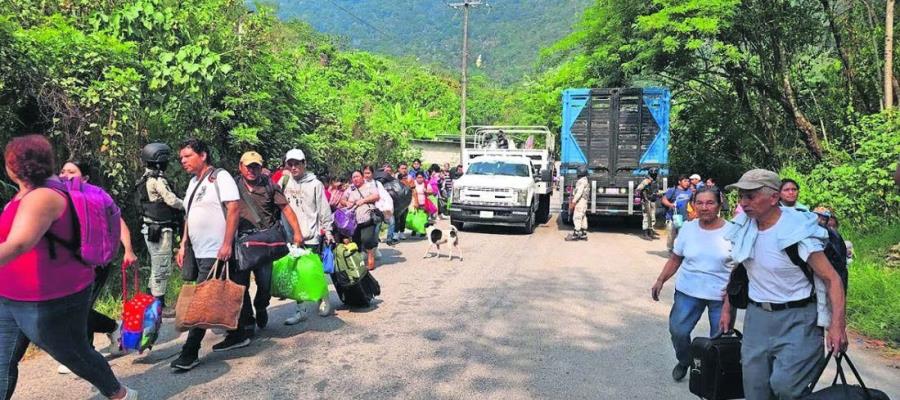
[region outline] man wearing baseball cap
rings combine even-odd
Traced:
[[[728,227],[725,235],[732,243],[732,257],[735,264],[743,264],[747,271],[749,299],[744,322],[744,333],[741,353],[744,393],[747,400],[790,399],[797,398],[814,376],[817,364],[823,358],[823,341],[830,350],[843,351],[847,347],[844,292],[841,279],[823,252],[829,234],[820,226],[814,214],[779,206],[781,180],[775,172],[755,168],[745,173],[737,183],[726,186],[727,190],[739,190],[739,201],[744,213],[736,217]],[[723,332],[731,329],[731,306],[726,296],[719,325]],[[796,266],[785,250],[795,244],[798,255],[809,267]],[[822,330],[827,326],[827,336]]]
[[[702,181],[702,177],[698,174],[694,173],[696,174],[692,174],[689,178],[691,185],[692,190],[696,191],[704,187],[704,183]]]
[[[306,169],[307,164],[304,152],[299,149],[292,149],[285,154],[285,165],[290,172],[290,178],[282,181],[285,196],[298,221],[303,234],[302,241],[310,250],[318,251],[320,242],[323,238],[327,242],[333,242],[332,231],[333,219],[330,206],[325,194],[323,183],[311,172]],[[293,325],[306,320],[308,316],[307,304],[298,303],[296,314],[284,320],[286,325]],[[326,316],[330,314],[332,309],[327,296],[319,304],[319,316]]]
[[[288,206],[288,202],[280,187],[272,183],[267,177],[262,174],[263,159],[260,154],[254,151],[248,151],[241,156],[239,167],[240,176],[236,181],[241,198],[240,205],[240,219],[238,229],[238,237],[261,230],[270,228],[280,223],[282,214],[289,223],[290,230],[293,234],[293,243],[298,246],[301,244],[302,232],[292,208]],[[272,263],[266,263],[252,267],[246,274],[253,273],[257,288],[253,303],[255,310],[255,323],[261,329],[266,328],[268,321],[267,309],[271,298],[272,270]],[[248,329],[247,335],[252,335],[252,324]]]

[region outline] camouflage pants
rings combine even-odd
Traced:
[[[148,285],[152,295],[156,297],[165,295],[168,281],[172,271],[174,235],[172,228],[164,228],[158,242],[152,242],[148,240],[147,228],[146,224],[142,230],[150,257],[151,269],[151,274]]]
[[[655,202],[647,201],[642,201],[642,213],[643,217],[642,224],[642,229],[645,230],[654,229],[656,222],[656,206]]]
[[[587,210],[587,203],[585,200],[582,205],[582,201],[575,205],[573,216],[573,222],[575,231],[586,231],[588,228],[588,223],[586,214]]]

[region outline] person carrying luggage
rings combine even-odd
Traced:
[[[847,347],[844,288],[840,277],[824,252],[828,232],[818,224],[815,214],[779,206],[781,179],[772,171],[754,169],[745,173],[738,182],[725,188],[739,190],[739,201],[744,212],[730,223],[724,235],[732,242],[732,258],[738,266],[735,270],[746,269],[746,308],[741,355],[744,392],[747,400],[788,399],[798,398],[815,374],[816,366],[823,356],[823,341],[830,351],[844,351]],[[731,322],[731,303],[732,289],[730,283],[719,323],[720,329],[728,329]],[[788,248],[795,248],[805,267],[797,266],[787,252]],[[735,273],[731,279],[737,281],[739,274]],[[827,336],[822,330],[827,327]]]
[[[53,176],[55,156],[48,140],[42,135],[28,135],[10,139],[4,151],[5,167],[10,179],[18,186],[18,191],[0,213],[0,328],[0,398],[11,399],[17,384],[18,365],[31,342],[98,389],[103,396],[112,399],[137,399],[139,393],[119,383],[108,362],[91,345],[85,328],[91,307],[92,287],[95,277],[95,266],[83,263],[78,255],[80,248],[72,249],[57,242],[76,240],[79,228],[75,210],[71,205],[70,195],[57,188],[62,184]]]
[[[226,263],[229,269],[228,273],[231,280],[240,285],[249,286],[250,272],[239,270],[233,256],[233,247],[240,218],[240,194],[234,179],[226,170],[214,168],[207,143],[191,137],[182,144],[179,156],[183,169],[192,176],[185,195],[187,216],[180,248],[176,256],[176,262],[182,269],[182,276],[188,281],[205,282],[217,261]],[[248,346],[252,336],[248,331],[254,324],[252,306],[249,294],[244,292],[237,329],[228,332],[224,340],[211,347],[216,353]],[[199,350],[207,329],[195,328],[189,330],[186,340],[177,359],[169,365],[173,368],[185,371],[193,369],[199,364]]]
[[[274,184],[266,177],[261,174],[263,162],[262,156],[258,153],[253,151],[248,151],[241,156],[239,167],[240,175],[236,181],[242,201],[240,201],[240,220],[238,226],[238,237],[269,228],[280,224],[282,213],[292,232],[292,243],[296,246],[301,246],[303,237],[298,219],[294,213],[280,187]],[[271,298],[272,270],[272,263],[269,262],[253,266],[250,270],[258,287],[252,303],[255,309],[255,323],[260,329],[264,329],[268,322],[267,308]]]
[[[305,155],[301,149],[292,149],[285,154],[285,165],[289,168],[290,174],[282,189],[285,196],[299,223],[300,230],[303,235],[303,244],[316,252],[324,245],[330,245],[335,242],[332,234],[333,222],[332,208],[328,201],[323,183],[311,172],[306,169],[307,163]],[[308,320],[308,304],[297,302],[295,314],[285,320],[285,325],[292,325]],[[318,312],[320,316],[327,316],[333,311],[327,295],[318,304]],[[343,189],[332,189],[332,201],[337,195],[338,201],[343,195]],[[339,178],[335,177],[335,182],[341,183]]]
[[[678,381],[684,378],[691,364],[690,347],[691,333],[706,309],[710,327],[710,337],[717,335],[723,301],[722,295],[733,267],[730,256],[731,244],[724,236],[726,221],[719,216],[721,205],[719,191],[714,188],[704,188],[697,191],[693,205],[698,211],[698,219],[685,223],[675,241],[673,252],[651,289],[651,296],[654,301],[658,301],[664,283],[677,273],[673,303],[669,318],[669,329],[676,357],[678,362],[672,372],[673,380]]]
[[[145,165],[145,171],[136,187],[142,219],[142,232],[150,256],[151,274],[148,286],[152,295],[159,299],[164,310],[164,316],[169,317],[174,315],[174,309],[165,310],[165,297],[168,281],[171,274],[174,251],[174,232],[182,227],[184,204],[171,189],[164,175],[171,157],[171,148],[164,143],[150,143],[142,148],[141,159]]]
[[[95,269],[95,277],[91,295],[91,309],[88,315],[87,325],[88,333],[88,342],[93,346],[94,333],[100,333],[106,335],[110,342],[106,350],[112,356],[119,356],[125,354],[120,347],[121,328],[117,321],[93,309],[94,305],[106,283],[112,268],[110,265],[97,265]],[[95,171],[86,162],[74,159],[66,162],[60,170],[59,176],[60,180],[69,180],[77,178],[84,182],[89,182]],[[130,231],[121,216],[119,221],[120,229],[120,240],[124,249],[122,264],[126,269],[137,261],[137,257],[133,250]],[[67,374],[71,372],[65,365],[60,364],[56,371],[61,374]]]
[[[376,204],[380,198],[377,188],[373,183],[365,181],[362,170],[355,170],[351,176],[351,185],[345,194],[341,204],[342,208],[353,208],[357,226],[352,238],[353,242],[357,244],[359,251],[366,255],[366,266],[370,271],[375,269],[375,249],[378,244],[378,237],[375,228],[378,221]],[[416,176],[421,177],[421,172]]]

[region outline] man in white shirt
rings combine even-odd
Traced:
[[[228,262],[231,281],[245,286],[249,284],[249,271],[238,271],[236,262],[230,262],[233,258],[233,243],[239,221],[239,192],[235,181],[227,171],[213,167],[207,145],[198,139],[190,139],[183,143],[180,153],[181,164],[185,171],[192,175],[185,197],[186,219],[181,245],[176,258],[177,264],[181,267],[187,280],[205,281],[214,264]],[[229,331],[224,341],[213,346],[213,351],[225,351],[249,345],[251,335],[247,328],[253,325],[252,303],[246,290],[237,330]],[[202,339],[206,334],[206,329],[191,329],[179,357],[171,363],[171,367],[182,370],[189,370],[199,364],[198,355]],[[195,264],[185,255],[192,251]]]
[[[746,216],[736,217],[734,226],[744,226],[729,235],[734,245],[732,253],[735,262],[745,265],[749,281],[749,303],[745,317],[742,350],[743,384],[746,400],[796,399],[813,378],[818,361],[823,357],[823,339],[829,350],[842,351],[847,347],[845,320],[845,299],[841,280],[823,252],[825,242],[813,216],[789,208],[779,207],[781,181],[777,174],[768,170],[757,169],[746,172],[738,182],[727,187],[739,189],[739,200]],[[824,282],[830,306],[831,317],[826,336],[817,322],[819,314],[812,275]],[[796,243],[799,257],[809,264],[811,271],[805,271],[793,263],[785,250]],[[719,325],[722,330],[729,330],[732,308],[726,298]]]

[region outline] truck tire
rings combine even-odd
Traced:
[[[539,197],[539,202],[537,211],[536,215],[538,224],[543,224],[547,223],[550,219],[550,195],[546,194]]]
[[[524,229],[524,233],[528,234],[532,234],[535,230],[536,224],[535,217],[536,219],[536,213],[532,212],[525,224]]]

